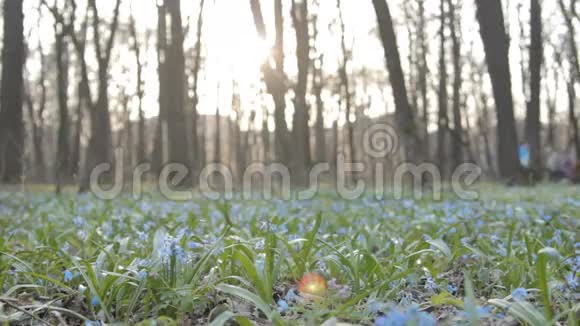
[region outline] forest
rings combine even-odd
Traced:
[[[3,183],[44,183],[78,185],[81,191],[89,190],[90,173],[98,164],[115,161],[115,148],[122,148],[125,172],[150,162],[152,175],[158,175],[168,162],[185,164],[194,186],[204,166],[218,162],[228,166],[238,184],[251,162],[281,162],[291,171],[293,184],[304,185],[307,172],[315,163],[328,162],[335,174],[338,153],[350,162],[371,160],[361,146],[368,127],[382,122],[394,127],[400,151],[385,158],[391,170],[399,162],[433,162],[445,180],[463,162],[478,164],[487,180],[522,182],[531,176],[538,181],[553,175],[575,179],[579,143],[577,110],[578,52],[575,31],[579,22],[575,1],[557,1],[541,6],[541,1],[458,1],[387,3],[375,1],[358,6],[353,1],[274,1],[273,5],[254,1],[238,4],[200,2],[195,6],[170,0],[142,10],[130,1],[5,1],[2,67],[1,172]],[[229,27],[219,25],[220,10],[237,12],[226,14]],[[572,171],[561,170],[567,155]]]
[[[0,324],[11,325],[443,325],[577,325],[580,317],[579,291],[580,129],[579,4],[573,0],[1,0],[0,147]]]

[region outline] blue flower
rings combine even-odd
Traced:
[[[577,279],[575,274],[571,272],[566,275],[566,281],[569,286],[574,290],[576,290],[578,287],[578,279]]]
[[[387,315],[378,317],[375,321],[374,325],[377,326],[406,326],[407,324],[408,318],[403,312],[396,310],[394,310]]]
[[[93,307],[97,307],[95,306],[99,305],[100,301],[99,301],[98,297],[93,295],[91,299],[91,303]]]
[[[369,313],[374,314],[375,314],[382,310],[383,304],[374,300],[372,300],[368,302],[368,309]]]
[[[437,285],[433,279],[433,278],[429,276],[426,280],[425,283],[424,287],[427,291],[432,292],[433,292],[437,289]]]
[[[278,300],[277,305],[278,303],[278,312],[282,313],[286,311],[289,307],[288,303],[284,300],[280,299],[282,300]]]
[[[72,280],[73,278],[73,274],[68,269],[64,271],[63,276],[64,282],[68,282]]]
[[[144,280],[147,276],[148,274],[146,270],[143,269],[138,272],[138,277],[140,280]]]
[[[525,301],[528,296],[528,291],[524,288],[516,288],[511,294],[512,298],[516,301]]]
[[[76,216],[72,221],[76,228],[82,228],[85,224],[86,223],[84,219],[82,217],[78,216]]]
[[[203,246],[199,243],[194,241],[189,241],[187,244],[190,249],[197,249],[202,247]]]
[[[296,301],[297,297],[294,289],[292,288],[290,289],[289,289],[284,298],[287,301],[291,301],[289,302]]]
[[[447,287],[447,291],[451,294],[456,294],[458,290],[459,289],[455,286],[451,284],[448,284]]]
[[[87,320],[84,325],[87,326],[100,326],[102,325],[100,321],[93,321]]]

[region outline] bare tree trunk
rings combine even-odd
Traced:
[[[244,170],[246,166],[246,162],[247,142],[242,136],[241,126],[242,122],[242,110],[240,98],[237,83],[234,81],[232,97],[232,108],[236,115],[236,119],[232,125],[233,132],[231,134],[233,138],[231,143],[233,146],[232,152],[234,160],[232,164],[236,169],[236,175],[239,182],[241,183]]]
[[[199,95],[198,91],[199,85],[199,77],[201,69],[202,36],[203,22],[203,15],[205,0],[201,0],[200,4],[199,13],[197,20],[197,28],[194,58],[193,73],[193,83],[192,87],[193,91],[191,132],[192,154],[193,154],[192,161],[193,173],[194,180],[196,180],[203,165],[199,158],[200,154],[200,143],[198,135],[198,113]]]
[[[493,176],[495,174],[495,170],[494,166],[495,166],[493,159],[489,137],[489,110],[487,102],[487,98],[485,96],[483,91],[480,91],[481,95],[482,107],[481,126],[480,127],[484,142],[485,154],[486,162],[490,172]]]
[[[390,81],[395,101],[397,121],[404,147],[406,160],[418,162],[423,160],[423,150],[422,145],[417,133],[413,112],[410,108],[401,63],[391,16],[388,6],[385,0],[373,0],[375,10],[379,26],[382,44],[383,44]]]
[[[519,170],[518,143],[513,106],[512,89],[508,54],[509,50],[508,39],[505,28],[501,4],[499,0],[476,0],[477,10],[477,17],[480,27],[480,32],[484,47],[488,69],[491,78],[496,107],[498,127],[498,163],[500,176],[505,179],[511,179],[518,176]]]
[[[68,46],[63,32],[59,31],[59,25],[57,21],[54,27],[55,33],[55,50],[57,70],[57,85],[59,121],[57,146],[56,165],[56,192],[60,193],[62,181],[68,181],[71,175],[70,158],[70,122],[68,108],[68,83],[69,61]]]
[[[266,59],[262,67],[262,73],[268,92],[272,96],[275,107],[274,116],[275,128],[275,147],[277,159],[280,163],[288,164],[290,158],[289,151],[290,145],[288,134],[288,129],[285,117],[285,97],[286,91],[284,67],[284,37],[282,7],[282,0],[275,0],[274,6],[275,10],[276,40],[272,55],[274,59],[275,65],[274,69]],[[263,17],[259,0],[250,0],[251,8],[257,32],[260,37],[265,40],[267,36]]]
[[[490,118],[489,114],[488,99],[483,87],[484,68],[473,60],[472,50],[470,55],[471,61],[470,60],[471,71],[471,83],[473,96],[476,104],[476,109],[478,112],[477,122],[479,134],[483,139],[484,157],[487,168],[487,172],[491,177],[495,176],[495,170],[489,135],[490,125]],[[477,105],[480,102],[481,106]]]
[[[576,116],[575,110],[576,104],[576,94],[574,85],[576,81],[570,80],[567,87],[568,91],[568,112],[570,128],[572,132],[570,139],[570,145],[568,146],[573,146],[577,155],[580,153],[580,133],[578,125],[578,120]]]
[[[108,27],[110,34],[104,49],[101,43],[100,18],[95,0],[89,0],[89,5],[93,14],[92,21],[94,46],[98,65],[98,94],[96,103],[93,104],[88,81],[88,71],[86,62],[84,58],[84,51],[80,52],[80,44],[73,31],[71,34],[73,41],[81,59],[82,72],[85,88],[86,98],[89,103],[91,122],[91,135],[89,141],[83,175],[80,181],[80,192],[85,192],[89,190],[90,175],[92,171],[99,163],[112,162],[112,136],[110,116],[109,111],[108,84],[108,72],[112,49],[115,37],[118,27],[118,20],[120,4],[120,0],[117,0],[114,11],[112,21]]]
[[[556,143],[555,138],[555,130],[556,108],[557,96],[559,88],[559,79],[555,70],[554,71],[554,78],[555,82],[554,84],[553,91],[551,91],[551,87],[546,83],[545,91],[546,97],[546,105],[548,109],[548,122],[547,139],[546,141],[551,150],[555,150]]]
[[[326,142],[324,120],[324,103],[322,99],[323,77],[322,64],[323,66],[324,58],[322,54],[318,57],[318,68],[314,63],[313,82],[313,90],[316,101],[316,111],[315,134],[315,154],[316,152],[315,160],[318,162],[326,162]]]
[[[324,104],[322,98],[322,92],[324,85],[323,67],[324,63],[324,52],[319,49],[315,49],[320,53],[315,59],[311,61],[312,69],[312,91],[316,101],[316,120],[314,126],[314,155],[313,159],[316,163],[325,162],[327,161],[326,156],[326,141],[324,125]],[[315,45],[319,40],[318,35],[318,16],[314,15],[312,23],[312,40]]]
[[[452,0],[448,0],[449,10],[449,23],[450,27],[453,53],[453,67],[454,71],[453,90],[453,102],[452,106],[454,122],[453,125],[454,125],[452,137],[452,167],[453,169],[460,165],[464,159],[463,146],[463,135],[464,133],[462,124],[461,105],[462,70],[461,57],[461,45],[458,34],[460,30],[460,23],[456,15],[456,7]]]
[[[146,156],[146,147],[145,143],[146,137],[145,117],[143,107],[143,99],[144,95],[143,84],[143,65],[141,61],[141,53],[140,46],[136,30],[136,25],[134,17],[131,11],[129,29],[131,37],[133,40],[132,48],[135,56],[135,61],[137,68],[137,83],[138,111],[138,116],[137,151],[137,163],[139,164],[145,162]]]
[[[40,181],[43,181],[46,177],[46,167],[45,156],[42,144],[44,133],[44,112],[46,108],[47,97],[46,74],[46,61],[41,42],[39,42],[38,49],[40,57],[40,74],[38,82],[41,91],[39,100],[38,107],[35,107],[34,98],[36,94],[32,94],[32,88],[30,84],[25,89],[25,99],[27,103],[29,119],[31,123],[33,145],[35,177]]]
[[[165,136],[163,134],[165,128],[163,127],[167,120],[167,96],[168,85],[166,75],[166,68],[167,56],[166,52],[167,48],[167,25],[166,14],[167,14],[165,5],[162,3],[157,7],[158,11],[157,45],[158,72],[159,86],[159,110],[155,132],[153,152],[152,153],[152,161],[153,171],[160,172],[165,161],[164,153],[166,153],[165,145],[163,140]]]
[[[221,152],[221,128],[220,105],[219,101],[220,95],[220,86],[218,82],[217,95],[217,100],[218,98],[215,114],[215,127],[214,150],[213,163],[222,163]]]
[[[576,0],[571,0],[568,9],[563,0],[557,0],[568,29],[568,36],[570,59],[570,63],[572,67],[572,73],[575,74],[575,82],[580,82],[580,65],[579,63],[577,43],[575,37],[576,37],[574,23],[572,19],[572,16],[578,17],[573,14],[575,10],[575,4]]]
[[[20,183],[23,172],[24,134],[23,109],[23,73],[25,57],[25,50],[23,30],[23,0],[4,1],[4,18],[2,60],[2,78],[0,88],[1,95],[0,102],[0,182],[11,183]]]
[[[81,178],[81,139],[84,113],[83,112],[84,108],[90,109],[91,101],[88,82],[86,78],[86,64],[84,60],[84,55],[86,47],[87,34],[88,30],[88,15],[89,9],[87,8],[84,19],[81,25],[80,37],[74,36],[73,39],[73,43],[76,49],[79,72],[79,82],[77,88],[77,103],[76,122],[75,133],[73,142],[70,166],[71,168],[71,176],[75,176],[79,181]],[[71,20],[71,24],[75,21]]]
[[[131,113],[129,107],[129,101],[130,97],[127,95],[125,90],[123,90],[123,94],[121,94],[122,100],[122,105],[124,124],[124,143],[122,146],[124,147],[125,151],[124,159],[126,164],[124,166],[130,168],[126,171],[131,171],[134,164],[133,160],[135,156],[133,136],[133,130],[130,115],[131,117]]]
[[[308,17],[307,0],[297,4],[295,0],[292,0],[292,7],[291,14],[296,35],[296,52],[298,67],[298,81],[294,89],[295,96],[294,100],[293,135],[293,139],[295,143],[293,156],[295,161],[295,178],[298,185],[306,185],[307,181],[307,169],[311,164],[310,141],[309,143],[310,136],[308,123],[309,121],[309,109],[306,100],[310,62],[310,41],[308,23]]]
[[[165,4],[170,18],[170,36],[166,54],[166,60],[167,80],[169,85],[167,103],[168,147],[169,158],[172,163],[179,163],[190,167],[189,138],[187,131],[187,123],[185,111],[185,60],[183,46],[183,30],[181,16],[181,0],[165,0]]]
[[[356,154],[354,146],[354,128],[351,119],[352,108],[351,89],[348,74],[348,67],[350,56],[346,47],[345,36],[345,27],[341,5],[341,0],[337,0],[337,4],[339,12],[339,18],[341,30],[341,38],[342,62],[339,71],[339,75],[345,103],[345,118],[346,122],[347,144],[349,156],[348,155],[350,161],[356,161]]]
[[[430,139],[428,130],[429,122],[429,106],[427,92],[427,81],[428,69],[427,58],[428,48],[426,38],[426,20],[424,3],[425,5],[425,0],[421,0],[418,2],[419,8],[419,18],[418,39],[420,51],[419,64],[419,85],[421,96],[423,127],[423,135],[425,142],[425,150],[426,158],[429,159],[430,155]]]
[[[268,126],[268,120],[269,116],[267,111],[264,107],[263,110],[263,119],[262,123],[261,136],[263,145],[264,155],[264,160],[266,163],[270,161],[271,157],[270,152],[271,147],[270,136],[270,132]]]
[[[542,166],[541,160],[540,109],[541,77],[541,73],[543,58],[542,22],[540,0],[531,0],[531,17],[530,21],[531,29],[531,39],[529,68],[530,74],[530,99],[527,106],[526,125],[525,124],[526,134],[526,139],[530,149],[531,168],[538,173]]]
[[[442,176],[446,177],[448,168],[446,162],[448,162],[447,151],[449,125],[448,112],[448,104],[447,81],[448,73],[446,63],[446,44],[445,31],[446,23],[445,0],[441,0],[440,5],[440,28],[439,32],[440,44],[439,69],[439,79],[438,102],[439,109],[438,118],[438,133],[437,137],[438,141],[437,152],[438,150],[437,162],[442,172]]]
[[[83,119],[83,110],[84,106],[83,103],[85,100],[82,92],[84,88],[81,84],[83,83],[81,81],[78,86],[76,115],[75,126],[75,133],[74,133],[70,164],[71,168],[71,175],[78,177],[80,169],[80,165],[81,159],[80,157],[81,147],[82,123]]]

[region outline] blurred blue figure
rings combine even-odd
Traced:
[[[519,148],[519,157],[521,165],[525,168],[528,168],[530,165],[530,157],[529,148],[528,144],[521,144]]]

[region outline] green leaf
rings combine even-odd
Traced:
[[[233,317],[234,317],[234,314],[232,312],[228,311],[224,311],[218,316],[210,323],[210,326],[221,326],[225,325],[225,323]]]
[[[439,239],[435,239],[433,240],[428,240],[427,243],[428,243],[437,249],[441,252],[449,259],[451,259],[452,255],[451,251],[449,247],[443,240]]]
[[[217,290],[243,299],[248,301],[253,304],[259,309],[270,319],[272,318],[273,312],[269,305],[265,302],[257,295],[245,289],[240,287],[221,283],[216,288]]]
[[[489,303],[502,309],[506,309],[509,314],[521,321],[526,323],[532,326],[544,326],[552,324],[532,305],[529,302],[523,301],[510,302],[502,299],[493,299],[488,301]]]
[[[547,320],[551,321],[552,319],[551,297],[550,290],[548,282],[549,281],[548,268],[548,262],[552,260],[559,260],[560,256],[559,252],[553,248],[548,247],[541,249],[538,253],[537,263],[536,263],[538,282],[538,287],[541,291],[541,294],[544,306],[544,313]]]
[[[465,273],[465,280],[464,284],[465,290],[465,296],[464,305],[465,309],[468,314],[470,321],[471,325],[475,326],[480,324],[477,312],[477,304],[473,284],[471,277],[468,273]]]

